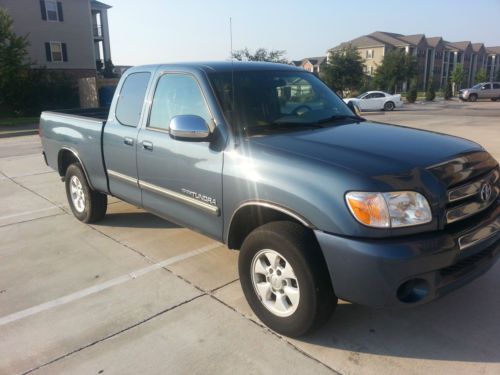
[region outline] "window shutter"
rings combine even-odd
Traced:
[[[51,52],[50,43],[46,42],[45,44],[46,58],[48,62],[50,62],[52,61],[52,57]]]
[[[67,48],[66,43],[61,43],[62,49],[62,53],[63,61],[66,62],[68,61],[67,50]]]
[[[40,0],[40,4],[41,16],[42,20],[47,20],[46,9],[45,4],[45,0]]]
[[[57,7],[58,13],[59,21],[62,22],[64,21],[62,5],[62,2],[58,1],[57,3]]]

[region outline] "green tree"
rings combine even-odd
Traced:
[[[363,61],[356,48],[350,47],[345,48],[332,53],[326,65],[322,70],[321,77],[329,87],[336,91],[355,90],[361,87],[364,82],[363,65]]]
[[[387,53],[384,57],[381,65],[377,67],[374,79],[376,84],[380,89],[392,92],[394,92],[404,83],[416,76],[417,72],[417,66],[415,57],[408,54],[402,50],[398,49]]]
[[[23,94],[24,86],[29,80],[29,70],[30,62],[28,58],[27,48],[29,44],[26,37],[17,36],[12,30],[12,19],[4,8],[0,8],[0,104],[12,110],[15,110],[19,101],[19,96]]]
[[[456,85],[456,89],[460,89],[463,82],[465,78],[465,73],[463,69],[463,65],[461,64],[457,64],[453,70],[450,77],[452,82]]]
[[[436,97],[434,81],[432,77],[431,77],[428,82],[427,88],[426,91],[426,96],[425,94],[426,101],[434,101],[435,97]]]
[[[407,92],[406,99],[409,103],[413,103],[416,101],[418,92],[417,91],[417,81],[416,79],[412,79],[410,83],[409,89]]]
[[[483,67],[476,72],[475,78],[475,82],[478,83],[487,81],[488,79],[486,70]]]
[[[450,79],[448,79],[446,83],[445,89],[444,92],[444,98],[445,100],[449,100],[451,99],[453,95],[452,88],[452,84]]]
[[[264,48],[259,48],[253,53],[250,52],[248,48],[244,48],[244,49],[233,51],[232,58],[241,61],[259,61],[279,63],[288,64],[289,62],[286,56],[286,51],[282,50],[268,50]]]

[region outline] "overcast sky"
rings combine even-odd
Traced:
[[[114,7],[108,10],[110,25],[112,59],[115,65],[132,65],[176,61],[200,61],[225,60],[230,56],[229,29],[229,17],[233,18],[233,49],[248,47],[252,50],[260,47],[285,50],[289,59],[324,55],[327,49],[340,43],[374,31],[387,31],[404,34],[424,33],[428,37],[441,36],[450,41],[463,41],[482,42],[489,46],[500,46],[500,32],[497,26],[500,15],[500,0],[393,0],[314,0],[250,0],[244,1],[210,0],[101,0]]]

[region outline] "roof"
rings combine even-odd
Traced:
[[[324,63],[326,61],[327,57],[325,56],[320,56],[318,57],[308,57],[301,60],[301,62],[303,62],[307,60],[313,64],[314,65],[320,65]]]
[[[406,46],[414,43],[411,43],[407,41],[401,39],[401,37],[405,37],[401,34],[392,33],[386,32],[377,31],[367,35],[381,41],[386,44],[387,44],[391,45],[395,47],[401,47]]]
[[[471,44],[470,41],[463,41],[459,42],[447,42],[449,45],[461,51],[465,51],[470,44]]]
[[[292,65],[264,62],[242,61],[218,61],[214,62],[182,62],[176,63],[156,64],[144,65],[141,67],[148,67],[152,68],[156,67],[180,69],[193,70],[198,70],[206,73],[217,72],[246,71],[282,70],[297,71],[303,72],[304,70]],[[134,71],[140,69],[141,66],[132,68]]]
[[[417,45],[421,43],[422,39],[425,39],[425,35],[423,34],[413,34],[415,35],[410,35],[398,37],[401,39],[407,42],[416,46]]]
[[[91,0],[91,8],[104,9],[109,9],[113,7],[109,5],[108,5],[96,0]]]
[[[482,43],[472,43],[471,46],[472,44],[472,49],[474,52],[478,52],[482,49],[484,49],[484,44]]]
[[[486,47],[486,49],[487,53],[492,54],[500,54],[500,46],[494,46],[492,47]]]
[[[362,48],[379,46],[383,46],[385,44],[382,42],[372,37],[365,35],[354,39],[347,42],[342,43],[339,45],[333,48],[333,50],[336,50],[346,48],[350,46],[352,46],[358,48]]]
[[[431,38],[426,38],[426,43],[427,41],[428,46],[436,48],[439,43],[443,41],[442,37],[429,37]]]

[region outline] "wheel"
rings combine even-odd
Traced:
[[[477,100],[477,94],[470,94],[468,100],[468,101],[472,102],[476,102]]]
[[[387,111],[393,111],[395,107],[395,104],[393,102],[389,101],[384,104],[384,110]]]
[[[496,101],[500,100],[500,98],[491,98],[491,101],[497,102]]]
[[[72,211],[75,217],[81,221],[87,223],[91,223],[99,221],[105,216],[107,208],[107,195],[98,192],[91,189],[80,164],[78,163],[73,163],[67,168],[65,176],[65,183],[67,198]]]
[[[239,267],[240,281],[245,297],[254,312],[264,324],[278,333],[292,337],[299,337],[313,330],[326,322],[336,307],[338,300],[334,293],[327,268],[320,249],[312,232],[298,224],[286,221],[280,221],[266,224],[252,231],[244,241],[239,254]]]

